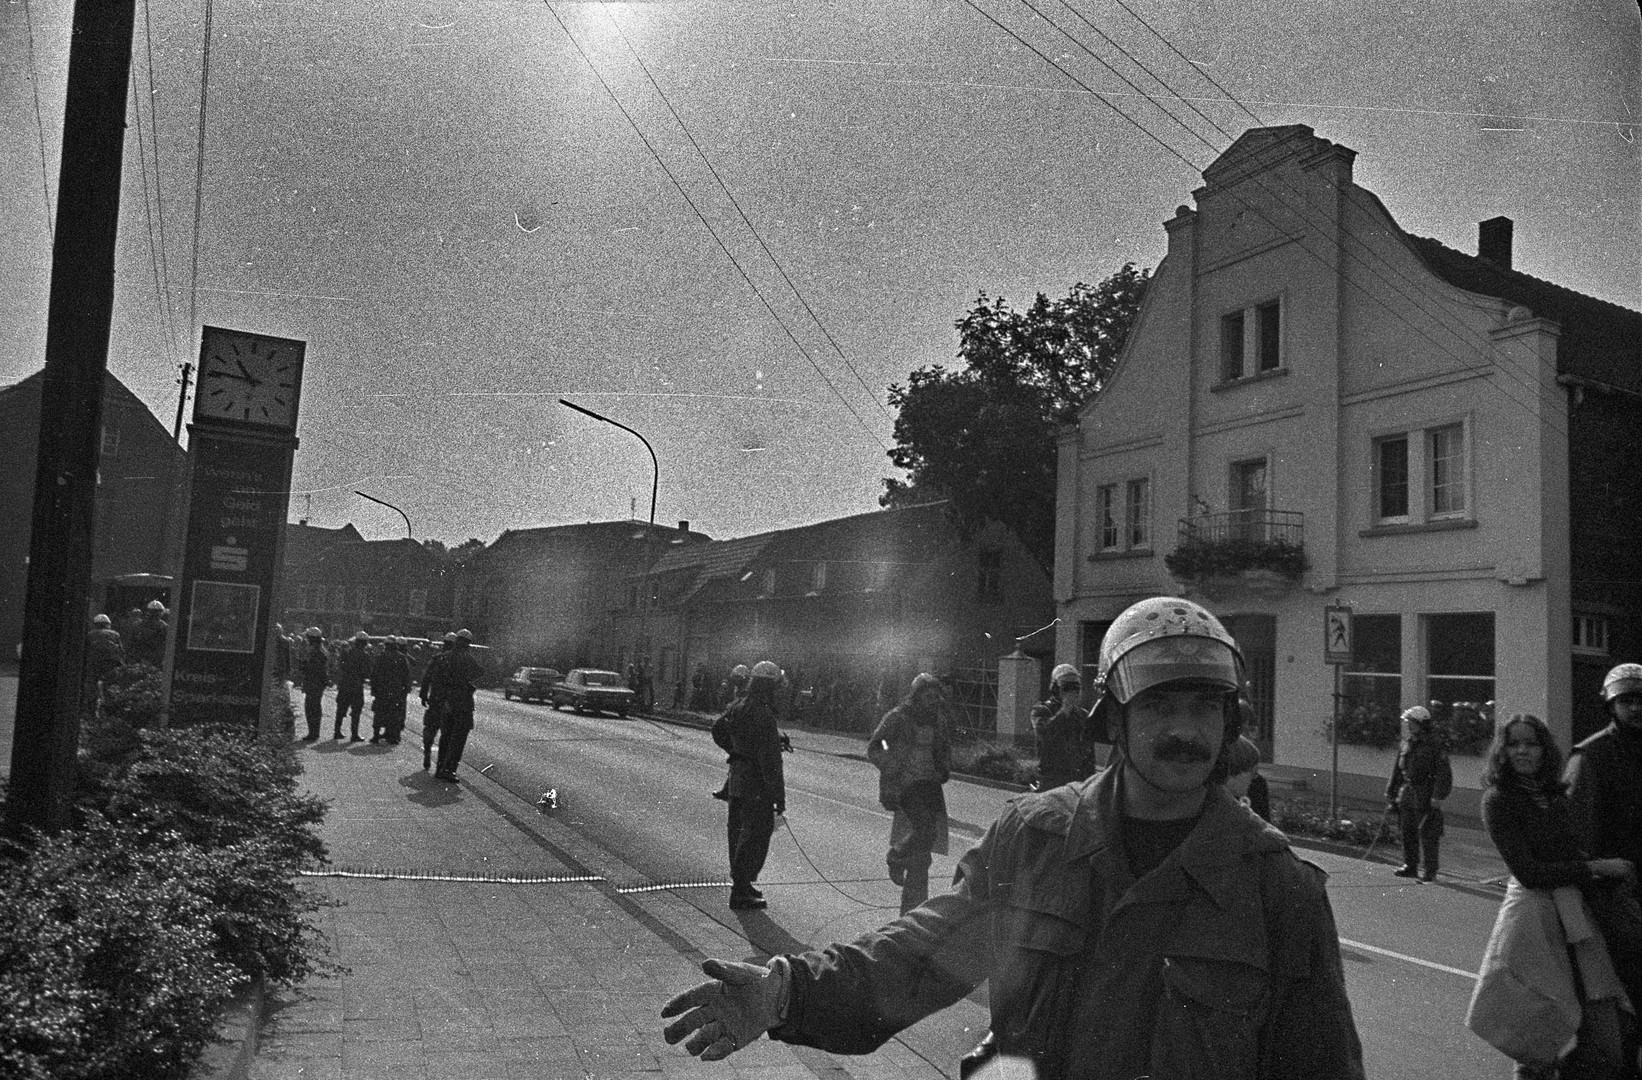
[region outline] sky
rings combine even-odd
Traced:
[[[1201,171],[1246,127],[1298,123],[1358,152],[1355,174],[1407,230],[1474,253],[1477,222],[1503,214],[1515,220],[1515,268],[1626,307],[1642,308],[1639,8],[1632,0],[1500,0],[1371,5],[1352,0],[730,0],[548,3],[519,0],[138,0],[109,368],[170,427],[182,363],[196,359],[202,323],[308,342],[290,517],[333,528],[351,522],[369,539],[403,537],[406,521],[359,490],[401,508],[416,538],[492,540],[505,529],[647,516],[653,479],[657,518],[725,538],[873,510],[893,467],[890,387],[919,366],[954,363],[957,320],[982,292],[1019,306],[1164,255],[1163,224],[1202,182]],[[67,0],[0,0],[0,386],[42,367],[71,3]],[[561,396],[643,433],[659,464],[633,435],[562,407]]]

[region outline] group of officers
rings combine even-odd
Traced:
[[[963,1076],[998,1054],[1024,1063],[1040,1079],[1166,1077],[1199,1080],[1356,1080],[1364,1076],[1361,1045],[1345,989],[1339,940],[1321,869],[1295,855],[1286,836],[1263,820],[1245,786],[1228,783],[1246,756],[1247,684],[1239,646],[1215,616],[1187,599],[1156,597],[1134,604],[1114,621],[1100,645],[1092,711],[1080,708],[1077,670],[1065,664],[1052,673],[1056,694],[1033,716],[1043,754],[1038,789],[1013,800],[959,864],[951,890],[903,908],[900,918],[855,940],[751,963],[710,958],[702,967],[709,980],[675,996],[663,1007],[664,1037],[706,1061],[721,1060],[762,1036],[842,1054],[870,1053],[907,1027],[989,983],[990,1033],[963,1064]],[[1624,890],[1642,902],[1635,868],[1642,863],[1642,665],[1622,664],[1603,683],[1611,724],[1573,748],[1566,779],[1534,780],[1536,798],[1568,798],[1578,849],[1565,855],[1625,867]],[[780,669],[770,669],[728,710],[733,907],[763,907],[754,879],[769,837],[762,825],[738,866],[736,799],[756,798],[784,811],[771,701]],[[921,674],[909,695],[874,732],[868,755],[880,766],[881,800],[900,816],[910,802],[945,813],[936,799],[949,757],[941,732],[939,681]],[[1452,784],[1428,708],[1404,713],[1404,736],[1387,796],[1403,818],[1406,848],[1401,876],[1434,877],[1437,859],[1431,811]],[[1606,1068],[1590,1073],[1569,1059],[1560,1080],[1589,1075],[1634,1080],[1640,1075],[1635,1009],[1625,1013]],[[1611,945],[1619,980],[1632,995],[1642,994],[1642,956]],[[1091,773],[1090,724],[1102,726],[1113,748],[1107,766]],[[904,882],[914,874],[895,845],[892,825],[891,874]]]
[[[364,741],[359,731],[367,682],[372,692],[370,743],[392,746],[400,743],[406,716],[406,698],[415,686],[423,707],[423,770],[434,769],[434,778],[453,783],[474,721],[474,692],[485,668],[473,649],[473,634],[466,628],[446,634],[417,679],[405,637],[386,637],[377,649],[363,630],[334,648],[327,643],[321,628],[311,625],[296,642],[276,630],[281,643],[281,676],[290,675],[302,686],[307,730],[303,742],[316,742],[321,736],[324,690],[336,686],[333,740],[343,740],[345,719],[350,743]]]
[[[1214,616],[1191,601],[1159,596],[1133,605],[1113,623],[1101,645],[1094,710],[1081,711],[1067,672],[1056,669],[1057,696],[1037,725],[1047,748],[1039,790],[1015,799],[960,863],[950,891],[927,897],[928,849],[943,843],[950,740],[940,679],[922,674],[872,734],[868,755],[880,768],[880,801],[892,810],[890,872],[904,886],[901,918],[853,941],[752,964],[713,959],[702,966],[710,979],[666,1003],[664,1037],[706,1060],[720,1060],[762,1035],[835,1053],[870,1053],[903,1029],[989,982],[992,1030],[970,1064],[997,1053],[1030,1061],[1037,1077],[1361,1078],[1362,1053],[1344,986],[1338,938],[1321,870],[1294,855],[1286,838],[1225,788],[1246,718],[1246,683],[1238,645]],[[753,679],[722,722],[730,731],[732,819],[737,798],[756,798],[783,812],[784,788],[736,784],[737,774],[767,776],[753,761],[773,762],[774,709],[754,703],[772,696],[779,678]],[[746,863],[736,866],[736,830],[732,825],[732,907],[763,906]],[[1103,724],[1113,748],[1110,765],[1091,774],[1089,725]],[[754,720],[765,726],[759,760]],[[1059,714],[1076,731],[1057,731]]]

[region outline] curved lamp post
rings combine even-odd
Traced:
[[[650,508],[649,524],[653,527],[655,522],[656,496],[659,479],[659,465],[654,450],[644,436],[630,427],[565,399],[561,398],[558,403],[566,407],[600,421],[624,430],[638,438],[645,446],[652,459],[653,470],[652,493]]]
[[[354,494],[394,510],[404,519],[407,529],[407,538],[414,539],[410,519],[400,508],[386,501],[367,494],[361,491],[355,490]]]

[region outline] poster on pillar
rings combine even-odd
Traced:
[[[191,427],[192,485],[181,586],[179,590],[171,689],[171,723],[177,727],[212,722],[256,727],[260,713],[269,628],[269,608],[278,570],[278,554],[286,509],[294,439],[209,432],[196,424]]]
[[[169,682],[170,723],[179,726],[217,722],[257,728],[268,683],[270,612],[282,562],[284,533],[306,342],[205,325],[202,330],[194,422],[190,427],[191,488]]]

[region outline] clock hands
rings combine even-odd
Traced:
[[[261,381],[253,377],[242,361],[236,358],[235,363],[244,377],[245,381],[249,381],[253,386],[261,385]]]

